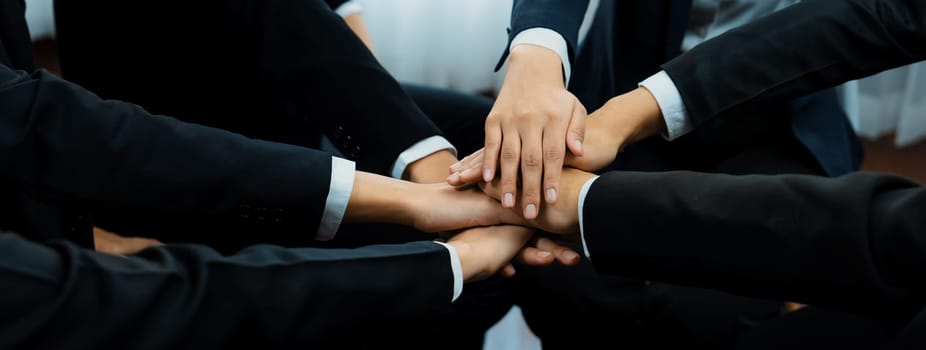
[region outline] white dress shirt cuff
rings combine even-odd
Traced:
[[[345,18],[353,14],[362,12],[362,6],[354,1],[347,1],[339,6],[339,7],[335,9],[336,13],[343,18]]]
[[[568,54],[568,47],[564,38],[557,32],[547,28],[531,28],[518,33],[512,40],[509,47],[509,50],[520,44],[529,44],[544,47],[553,51],[559,55],[561,59],[565,81],[567,87],[571,74],[571,67]]]
[[[332,157],[331,178],[329,190],[325,206],[318,231],[316,235],[316,240],[325,241],[333,239],[343,219],[352,190],[355,176],[355,162],[337,157]]]
[[[641,86],[647,89],[655,98],[660,108],[667,127],[667,134],[662,136],[670,141],[674,140],[692,131],[694,128],[688,117],[687,110],[676,86],[665,71],[660,72],[648,78],[639,84]]]
[[[397,179],[401,179],[408,165],[425,157],[434,153],[445,150],[449,150],[456,156],[457,152],[454,146],[442,136],[431,136],[413,145],[405,151],[401,153],[393,165],[391,173],[392,177]]]
[[[598,178],[598,176],[596,176],[588,180],[581,188],[578,200],[578,215],[580,232],[584,255],[590,260],[591,260],[589,251],[586,242],[584,234],[584,219],[583,221],[584,213],[584,203],[589,190],[591,186]]]
[[[435,242],[447,248],[449,252],[451,265],[453,276],[453,289],[452,302],[458,299],[462,292],[464,282],[463,279],[463,274],[460,259],[455,249],[452,245],[446,243],[435,241]]]

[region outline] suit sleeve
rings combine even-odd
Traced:
[[[683,172],[657,173],[611,172],[599,178],[591,187],[584,203],[584,236],[593,263],[600,271],[701,287],[714,288],[751,296],[796,301],[882,317],[909,317],[911,312],[923,308],[926,283],[921,272],[926,264],[926,215],[926,189],[900,177],[869,173],[857,173],[833,179],[807,176],[737,176]]]
[[[796,97],[850,80],[864,77],[881,71],[926,59],[926,2],[899,0],[853,0],[839,1],[813,0],[801,2],[754,22],[730,31],[698,46],[664,65],[665,70],[679,89],[692,122],[697,126],[716,116],[727,113],[748,115],[750,111],[775,102]]]
[[[532,28],[548,28],[560,34],[565,39],[568,48],[569,64],[574,65],[577,52],[579,31],[589,4],[589,0],[514,0],[512,9],[511,22],[509,30],[509,44],[519,33]],[[507,59],[509,52],[507,45],[496,69],[500,68]]]
[[[55,242],[45,245],[28,241],[15,234],[1,233],[0,238],[0,284],[5,286],[0,311],[0,348],[56,349],[66,345],[70,349],[131,348],[223,348],[247,345],[263,347],[326,347],[344,343],[356,328],[419,317],[449,307],[453,283],[448,250],[432,242],[371,246],[358,249],[286,249],[274,246],[256,246],[231,256],[224,256],[204,246],[182,245],[150,248],[133,257],[110,256],[85,250],[66,242]]]
[[[313,238],[325,206],[331,175],[331,155],[293,146],[249,139],[234,133],[181,122],[169,117],[151,115],[137,106],[116,101],[103,101],[87,91],[41,71],[31,76],[0,66],[0,156],[3,176],[33,197],[58,206],[90,211],[99,226],[118,223],[117,232],[171,240],[220,242],[237,240],[228,229],[238,226],[250,229],[251,241],[274,242],[273,235]]]

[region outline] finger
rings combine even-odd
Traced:
[[[505,134],[509,136],[503,138],[502,147],[500,154],[501,184],[500,182],[502,196],[501,197],[502,206],[508,208],[513,208],[516,202],[515,200],[517,193],[517,181],[521,147],[521,141],[515,128],[506,128]],[[488,164],[488,153],[486,153],[486,158],[485,163]]]
[[[543,149],[541,132],[529,129],[527,130],[522,130],[521,165],[521,202],[524,218],[530,220],[536,218],[539,213],[540,205],[541,181],[543,174]]]
[[[500,125],[495,118],[490,118],[486,120],[485,133],[485,140],[483,164],[483,181],[487,182],[492,181],[496,172],[497,168],[499,153],[501,150],[503,139],[502,130]]]
[[[484,148],[483,148],[465,157],[459,161],[455,163],[448,168],[449,173],[451,174],[459,172],[464,169],[466,164],[471,160],[484,151]]]
[[[499,184],[501,180],[496,180],[488,183],[482,182],[478,184],[483,193],[496,200],[500,201],[502,195],[501,189]]]
[[[574,104],[573,113],[566,134],[566,142],[567,146],[572,153],[577,156],[582,156],[584,153],[583,144],[585,135],[586,127],[587,112],[584,106],[577,99]]]
[[[542,185],[544,197],[548,203],[554,203],[558,196],[560,177],[562,169],[565,151],[564,141],[565,137],[561,132],[552,131],[554,132],[545,132],[543,136],[543,181]]]
[[[476,182],[483,179],[482,169],[483,165],[484,153],[478,152],[473,159],[463,165],[461,172],[455,173],[448,178],[448,182],[452,185],[458,186]]]
[[[515,268],[512,264],[508,263],[500,272],[501,276],[508,278],[513,277],[516,272]]]
[[[552,252],[528,246],[523,248],[518,254],[515,259],[516,262],[520,264],[532,266],[546,266],[552,264],[555,260]]]
[[[572,266],[576,264],[580,261],[580,257],[578,253],[567,247],[559,244],[548,238],[542,237],[537,239],[536,248],[546,251],[551,252],[557,261],[561,264],[567,266]]]

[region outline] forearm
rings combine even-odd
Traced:
[[[878,316],[901,317],[914,306],[923,304],[924,284],[910,270],[925,259],[920,246],[910,239],[926,228],[926,221],[917,213],[926,207],[926,190],[906,180],[890,176],[867,174],[848,175],[834,180],[808,176],[734,176],[683,172],[659,173],[609,172],[594,182],[584,203],[584,235],[593,262],[600,271],[694,286],[720,289],[740,294],[782,300],[792,300]]]
[[[411,226],[414,221],[414,208],[411,202],[420,190],[415,185],[405,181],[365,172],[356,172],[353,187],[344,217],[345,222],[373,222],[397,224]]]
[[[441,150],[427,156],[408,165],[403,176],[403,178],[416,183],[437,183],[444,182],[447,176],[447,169],[452,165],[457,162],[457,157],[448,150]]]
[[[34,194],[59,206],[86,212],[96,220],[119,221],[119,227],[106,226],[124,235],[171,232],[171,220],[186,218],[195,223],[216,222],[261,224],[249,209],[265,208],[279,220],[273,223],[273,230],[280,232],[310,234],[317,229],[328,187],[328,176],[315,176],[322,169],[330,169],[331,157],[324,153],[298,147],[250,139],[229,132],[181,122],[167,117],[150,115],[138,106],[114,101],[103,101],[89,92],[45,73],[36,73],[34,77],[16,74],[0,66],[0,102],[3,128],[7,131],[0,154],[7,161],[9,179],[32,189]],[[190,231],[184,242],[216,238],[213,233]]]
[[[251,248],[232,256],[224,256],[202,246],[168,246],[149,249],[134,257],[116,257],[93,253],[63,242],[47,246],[26,241],[12,234],[1,234],[0,239],[1,264],[0,279],[9,289],[0,305],[0,321],[11,326],[0,329],[0,346],[38,349],[67,347],[78,348],[137,348],[141,343],[147,348],[211,348],[224,346],[234,339],[263,339],[268,347],[318,344],[334,334],[346,334],[360,322],[378,323],[425,315],[450,305],[453,281],[446,249],[430,241],[390,246],[374,246],[351,250],[315,249],[287,249],[269,246]],[[92,322],[83,327],[74,323],[89,309],[94,310]],[[126,322],[143,316],[144,322]]]
[[[785,100],[926,58],[926,45],[922,44],[926,29],[926,3],[917,1],[873,0],[851,0],[847,1],[803,1],[756,21],[733,30],[701,44],[663,66],[672,79],[677,84],[695,126],[724,113],[748,114],[749,108],[762,108],[763,104]]]

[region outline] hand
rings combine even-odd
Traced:
[[[579,234],[578,215],[578,205],[580,188],[589,180],[595,176],[594,174],[571,168],[564,168],[562,173],[561,186],[562,197],[555,204],[548,204],[536,219],[527,220],[528,225],[548,232],[562,234]],[[498,199],[502,193],[498,180],[493,182],[479,184],[484,192],[494,198]]]
[[[604,168],[612,163],[623,146],[665,131],[666,126],[657,102],[653,96],[644,88],[639,88],[628,93],[612,98],[603,106],[588,117],[583,155],[566,154],[565,164],[585,171],[594,171]]]
[[[418,184],[364,172],[357,172],[344,218],[345,222],[369,222],[392,223],[410,226],[425,232],[442,232],[473,227],[503,224],[524,224],[523,220],[517,213],[499,206],[497,202],[475,188],[455,188],[445,183],[429,184]]]
[[[546,237],[539,237],[522,249],[515,258],[515,262],[525,265],[534,266],[545,266],[550,264],[548,256],[552,256],[556,261],[565,266],[573,266],[579,262],[580,258],[579,254],[568,247],[558,244],[551,239]],[[510,269],[511,274],[513,275],[514,270],[513,265]],[[504,269],[502,274],[507,274]]]
[[[443,150],[431,154],[412,163],[407,166],[403,175],[403,179],[418,183],[435,183],[444,182],[446,178],[446,169],[457,161],[456,157],[448,150]]]
[[[118,255],[122,256],[135,254],[147,248],[162,245],[159,241],[152,239],[137,237],[124,237],[102,229],[94,227],[93,231],[95,250],[99,252],[114,255]]]
[[[530,45],[519,45],[512,49],[505,81],[493,108],[486,120],[485,148],[481,155],[482,164],[472,163],[470,169],[465,169],[459,164],[451,169],[457,178],[464,177],[463,172],[469,172],[466,176],[482,177],[485,182],[492,181],[499,169],[501,176],[502,206],[513,209],[516,201],[519,169],[521,174],[521,205],[524,217],[528,219],[535,218],[540,210],[540,198],[542,192],[549,204],[557,200],[560,174],[567,146],[573,154],[582,154],[582,146],[586,111],[579,101],[565,89],[562,73],[562,62],[556,53],[546,48]]]
[[[533,233],[531,229],[519,226],[492,226],[469,229],[451,237],[447,243],[454,247],[460,259],[464,281],[469,282],[481,280],[491,276],[506,267],[509,276],[514,272],[509,266],[510,261],[515,257],[532,237]],[[542,259],[547,264],[554,262],[552,254],[546,254]]]

